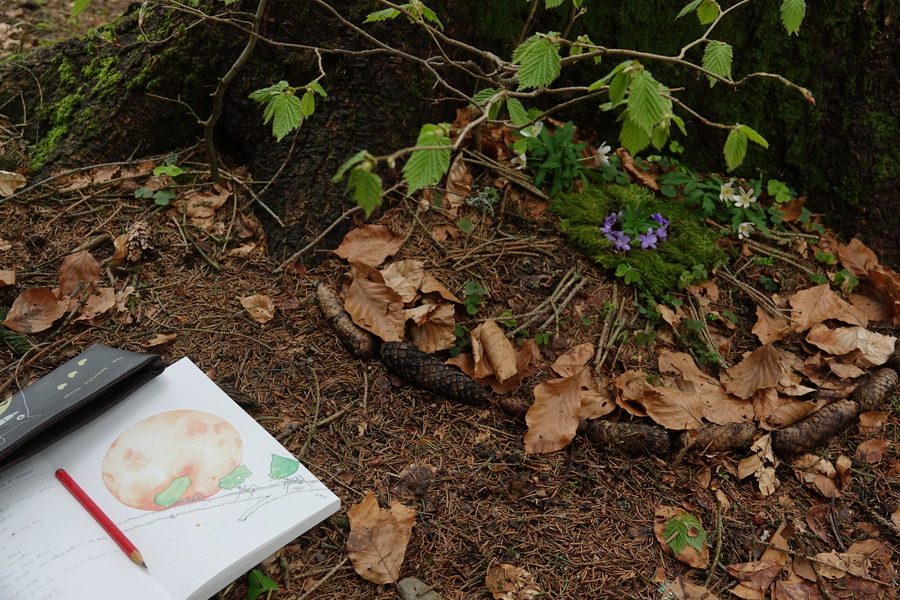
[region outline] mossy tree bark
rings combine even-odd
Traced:
[[[900,264],[896,214],[900,211],[900,109],[898,83],[900,5],[890,0],[837,0],[811,5],[799,36],[787,36],[775,17],[777,8],[766,2],[749,3],[715,35],[735,46],[735,75],[762,70],[780,73],[814,92],[816,107],[805,104],[799,95],[770,80],[757,80],[735,93],[720,85],[710,90],[705,78],[669,72],[663,65],[647,64],[663,83],[685,84],[684,101],[712,120],[747,123],[768,138],[771,150],[751,149],[748,161],[735,175],[782,179],[809,196],[812,209],[829,214],[828,223],[875,246],[887,264]],[[28,121],[36,166],[44,171],[178,149],[195,143],[203,132],[185,104],[203,120],[211,111],[210,93],[244,47],[246,36],[233,27],[158,8],[142,12],[137,2],[124,17],[91,35],[0,64],[0,105],[11,118]],[[277,144],[262,123],[261,107],[247,98],[249,92],[283,79],[300,86],[319,75],[317,57],[308,50],[260,44],[229,90],[216,134],[218,150],[233,164],[249,164],[255,180],[267,180],[282,166],[293,143],[295,150],[282,173],[262,198],[286,223],[284,230],[265,217],[273,249],[292,253],[348,207],[343,184],[330,182],[339,163],[363,147],[380,154],[412,143],[421,123],[449,120],[462,102],[440,101],[441,91],[421,69],[385,54],[323,55],[328,97],[299,132]],[[671,54],[703,30],[691,14],[672,25],[679,8],[661,0],[635,3],[590,3],[587,16],[577,21],[571,35],[586,32],[606,47],[624,47]],[[450,34],[507,57],[528,9],[528,4],[435,0],[428,2],[440,16]],[[311,1],[272,0],[261,30],[267,38],[299,44],[364,49],[370,46]],[[723,171],[722,133],[687,119],[691,135],[684,141],[692,167]],[[600,139],[615,140],[619,125],[591,105],[561,116],[598,129]],[[429,43],[399,22],[366,26],[417,54]],[[334,8],[357,24],[377,5],[364,0],[335,0]],[[538,31],[565,30],[567,14],[557,10],[534,25]],[[612,58],[584,76],[598,78],[613,66]],[[237,9],[254,12],[256,0],[240,0]],[[401,26],[401,35],[389,34],[392,26]]]

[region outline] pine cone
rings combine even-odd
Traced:
[[[152,250],[151,235],[151,231],[150,227],[146,221],[141,220],[132,224],[127,233],[126,247],[128,252],[127,257],[130,262],[136,262],[140,260],[145,250]]]
[[[840,400],[819,409],[795,424],[772,432],[772,447],[776,454],[783,456],[787,456],[805,453],[825,444],[834,436],[842,431],[853,423],[859,413],[859,406],[854,400]]]
[[[338,296],[333,290],[323,283],[317,281],[316,286],[317,301],[322,312],[346,349],[359,358],[368,360],[374,358],[376,350],[376,339],[371,333],[361,328],[355,324]]]
[[[869,375],[867,379],[856,389],[851,399],[859,403],[861,412],[865,412],[879,410],[887,398],[889,398],[893,390],[898,385],[898,372],[891,368],[884,368],[876,371]]]
[[[489,393],[487,389],[477,384],[472,378],[453,367],[443,363],[412,345],[400,342],[386,342],[381,345],[380,353],[381,361],[389,372],[402,378],[412,384],[446,398],[470,405],[482,405],[486,403]]]

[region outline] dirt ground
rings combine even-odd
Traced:
[[[373,490],[384,507],[394,499],[418,510],[402,573],[430,584],[442,599],[489,599],[484,577],[491,565],[508,564],[530,571],[545,598],[580,600],[590,598],[662,599],[672,594],[680,578],[702,585],[721,599],[739,582],[726,566],[760,560],[780,525],[795,529],[793,551],[802,556],[847,549],[851,544],[876,537],[889,549],[890,557],[870,561],[869,581],[848,576],[828,577],[817,570],[803,597],[782,589],[778,598],[895,598],[897,579],[879,585],[882,577],[894,577],[900,530],[890,517],[900,506],[900,400],[896,395],[886,403],[887,422],[880,432],[862,432],[854,425],[818,451],[824,457],[852,456],[866,439],[885,438],[889,445],[880,463],[853,462],[850,484],[830,500],[788,465],[779,468],[780,489],[763,497],[752,478],[737,480],[739,453],[698,454],[675,463],[670,456],[629,457],[578,436],[567,449],[550,454],[524,454],[525,421],[499,409],[496,396],[484,409],[455,404],[389,376],[379,362],[353,359],[332,333],[314,301],[317,280],[339,288],[348,265],[321,247],[322,264],[276,273],[280,260],[265,253],[265,233],[253,227],[253,201],[238,183],[250,177],[234,170],[230,198],[215,212],[209,230],[195,225],[176,209],[133,197],[150,175],[135,171],[144,159],[101,171],[94,169],[57,179],[9,201],[0,197],[0,269],[16,269],[16,286],[0,287],[0,307],[8,309],[21,289],[58,286],[60,261],[76,250],[87,249],[101,262],[103,284],[121,293],[134,288],[121,307],[89,320],[61,320],[44,332],[23,336],[32,348],[22,353],[0,340],[0,392],[8,395],[94,343],[161,354],[168,362],[188,355],[342,499],[342,510],[283,549],[260,567],[282,587],[271,599],[397,599],[394,586],[370,584],[353,571],[346,547],[349,528],[347,509]],[[542,347],[543,369],[513,394],[530,402],[533,386],[550,376],[546,365],[574,344],[597,341],[606,303],[625,307],[625,317],[633,317],[632,295],[569,248],[550,217],[531,222],[482,216],[471,233],[438,242],[430,233],[443,217],[418,211],[414,201],[395,198],[377,222],[407,238],[395,259],[422,259],[431,273],[458,296],[470,281],[480,282],[489,294],[478,315],[522,314],[541,304],[572,269],[586,282],[550,325],[551,341]],[[714,555],[710,569],[692,568],[667,554],[653,532],[655,511],[661,506],[679,507],[700,517]],[[104,11],[74,27],[59,14],[69,4],[49,0],[36,9],[26,3],[3,11],[41,16],[17,24],[25,48],[74,32]],[[719,310],[730,310],[740,317],[730,343],[732,364],[752,345],[753,302],[722,280]],[[617,342],[611,376],[628,369],[651,368],[655,357],[629,333]],[[113,267],[114,238],[135,228],[145,222],[147,248],[140,260]],[[263,324],[252,319],[238,299],[258,294],[273,299],[275,318]],[[247,580],[243,576],[216,596],[223,600],[246,599]],[[177,164],[203,175],[200,155],[185,150]],[[783,265],[781,277],[788,282],[798,274]],[[168,157],[150,157],[159,165]]]

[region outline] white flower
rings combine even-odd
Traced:
[[[609,159],[608,155],[611,151],[611,147],[604,141],[598,149],[598,153],[597,158],[601,165],[609,165]]]
[[[523,137],[537,137],[543,129],[543,121],[538,121],[532,125],[519,130],[519,134]]]
[[[749,222],[744,222],[739,225],[737,230],[739,239],[749,238],[754,230],[754,225]]]
[[[521,170],[525,168],[527,164],[527,155],[523,152],[516,156],[511,159],[511,164],[518,166],[514,167],[518,170]]]
[[[719,196],[722,201],[727,202],[736,200],[737,196],[736,192],[734,188],[734,181],[725,183],[721,186]]]
[[[749,208],[752,203],[756,202],[757,198],[753,196],[754,188],[748,188],[750,189],[741,188],[740,192],[733,199],[737,208]]]

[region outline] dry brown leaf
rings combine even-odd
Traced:
[[[188,217],[190,217],[192,222],[202,227],[207,228],[211,223],[216,211],[221,208],[231,195],[231,191],[219,184],[214,184],[214,192],[202,191],[197,191],[187,195],[177,202],[176,206],[180,207]]]
[[[472,189],[473,177],[471,172],[467,164],[463,159],[463,154],[459,153],[451,164],[446,181],[446,193],[444,197],[451,207],[458,207],[464,204]]]
[[[374,493],[368,492],[363,500],[349,509],[348,513],[351,529],[347,543],[349,556],[356,572],[365,579],[380,584],[393,583],[397,581],[415,520],[416,510],[405,506],[397,501],[392,502],[389,510],[380,509]]]
[[[870,295],[858,293],[847,294],[851,304],[865,314],[869,321],[878,321],[889,320],[893,317],[894,313],[893,307],[881,300]],[[861,289],[861,291],[865,291],[869,286],[864,284]],[[856,289],[860,292],[860,288]]]
[[[96,289],[94,294],[90,295],[84,304],[79,310],[79,316],[74,319],[75,321],[92,319],[104,313],[112,308],[116,305],[116,298],[115,289],[105,287]]]
[[[768,343],[753,351],[744,358],[741,362],[727,370],[721,377],[727,391],[743,399],[749,399],[758,390],[776,386],[782,374],[782,364],[778,353],[772,344]]]
[[[667,555],[673,554],[666,539],[665,532],[665,525],[672,518],[687,514],[687,512],[679,508],[667,506],[660,506],[656,508],[654,516],[654,535]],[[709,563],[709,548],[707,544],[704,544],[699,552],[690,545],[686,545],[676,557],[680,561],[693,567],[704,569],[708,567]]]
[[[275,310],[274,304],[271,298],[267,295],[256,294],[239,298],[242,305],[247,311],[252,319],[259,323],[266,323],[274,318]]]
[[[351,262],[358,262],[375,267],[383,263],[386,258],[397,253],[402,245],[404,238],[381,225],[365,225],[347,233],[340,245],[334,251],[337,255]]]
[[[446,300],[457,303],[461,303],[461,301],[451,292],[428,272],[426,271],[424,275],[420,290],[423,294],[436,293]]]
[[[0,288],[15,285],[16,281],[16,275],[15,270],[0,270]]]
[[[5,320],[2,324],[11,330],[21,333],[37,333],[50,328],[54,321],[64,315],[68,309],[68,299],[59,300],[49,288],[38,288],[23,291],[14,301],[8,312]]]
[[[711,593],[706,587],[692,583],[680,575],[665,590],[667,594],[671,593],[676,600],[719,600],[717,596]]]
[[[584,372],[586,363],[594,357],[594,346],[590,343],[584,343],[571,348],[556,359],[551,367],[553,371],[562,377],[566,377],[578,374]]]
[[[722,424],[753,420],[753,406],[750,401],[736,398],[729,395],[719,381],[700,370],[691,356],[685,353],[673,352],[665,349],[659,352],[658,363],[661,372],[674,378],[671,386],[666,379],[666,387],[673,387],[679,391],[695,395],[702,404],[702,416],[712,423]]]
[[[455,320],[455,308],[448,303],[434,304],[427,303],[412,309],[405,309],[406,317],[413,322],[410,329],[411,342],[422,351],[431,354],[451,347],[456,343]]]
[[[837,253],[841,263],[851,274],[860,279],[867,279],[871,271],[878,266],[878,259],[875,253],[863,244],[860,240],[853,238],[848,245],[838,244]]]
[[[859,574],[868,576],[869,566],[869,560],[867,556],[863,554],[847,552],[839,553],[832,551],[831,552],[818,554],[814,557],[819,560],[817,571],[820,576],[830,579],[839,579],[852,574]]]
[[[772,600],[824,600],[816,584],[809,581],[798,580],[796,581],[777,581],[774,585],[772,595]]]
[[[759,306],[756,309],[757,321],[751,330],[758,338],[761,343],[764,344],[782,339],[792,332],[793,328],[791,324],[786,318],[782,320],[773,316]]]
[[[157,334],[152,338],[140,344],[144,347],[152,347],[164,344],[169,342],[173,340],[177,337],[177,334],[174,333],[170,334]]]
[[[535,401],[526,414],[528,429],[525,435],[525,452],[529,454],[553,452],[567,446],[575,436],[580,419],[581,389],[580,375],[574,375],[569,377],[543,382],[534,388]]]
[[[647,413],[643,406],[643,400],[646,394],[652,390],[652,386],[646,381],[648,377],[647,373],[641,370],[628,370],[621,374],[616,380],[614,384],[616,392],[615,398],[617,405],[629,413],[636,416],[642,417],[646,417]]]
[[[383,282],[377,271],[368,269],[366,265],[351,263],[352,271],[352,278],[345,297],[344,306],[357,325],[376,335],[385,341],[399,341],[403,339],[406,316],[403,311],[403,301],[401,296]],[[366,278],[371,276],[373,280]]]
[[[704,405],[701,399],[694,394],[664,387],[651,388],[644,396],[642,402],[643,407],[649,417],[658,424],[668,429],[676,430],[691,429],[697,428],[703,425]]]
[[[495,600],[530,600],[542,594],[533,577],[529,572],[520,567],[501,563],[488,568],[485,580],[485,585]]]
[[[873,433],[883,428],[887,423],[887,413],[879,411],[862,412],[859,416],[860,420],[859,425],[859,432],[865,434]]]
[[[111,181],[122,166],[116,165],[111,165],[104,167],[99,167],[91,171],[92,181],[96,184],[105,183]]]
[[[472,348],[475,361],[475,374],[477,378],[483,378],[491,375],[495,375],[499,383],[517,374],[517,358],[515,348],[493,319],[489,319],[471,331]]]
[[[70,255],[65,258],[60,268],[60,291],[62,295],[71,295],[77,288],[80,295],[89,290],[93,290],[99,279],[100,271],[100,265],[89,252],[85,250]]]
[[[889,446],[887,440],[874,439],[876,440],[868,440],[860,444],[856,449],[855,458],[858,462],[873,464],[878,463],[881,461]]]
[[[125,233],[115,237],[113,241],[114,247],[114,253],[112,257],[112,264],[115,268],[121,266],[124,262],[128,255],[128,243],[129,235]]]
[[[399,294],[405,303],[411,303],[415,299],[419,289],[424,280],[425,271],[423,262],[416,260],[396,261],[381,271],[382,276],[386,285],[390,287]]]
[[[728,572],[740,582],[731,592],[738,597],[756,600],[763,598],[775,578],[781,572],[782,566],[779,562],[767,560],[760,560],[744,563],[727,565]]]
[[[25,177],[18,173],[2,170],[0,170],[0,197],[5,197],[13,195],[16,191],[25,185],[27,181]]]
[[[852,325],[867,326],[868,318],[859,310],[840,298],[826,283],[818,286],[797,292],[789,299],[792,309],[797,331],[804,331],[813,325],[829,319],[835,319]]]
[[[871,285],[872,290],[871,294],[880,300],[881,302],[890,307],[889,310],[893,315],[893,323],[900,326],[900,274],[879,264],[869,273],[870,281],[865,283],[865,286],[861,285],[856,289],[861,293],[865,290],[869,290]]]

